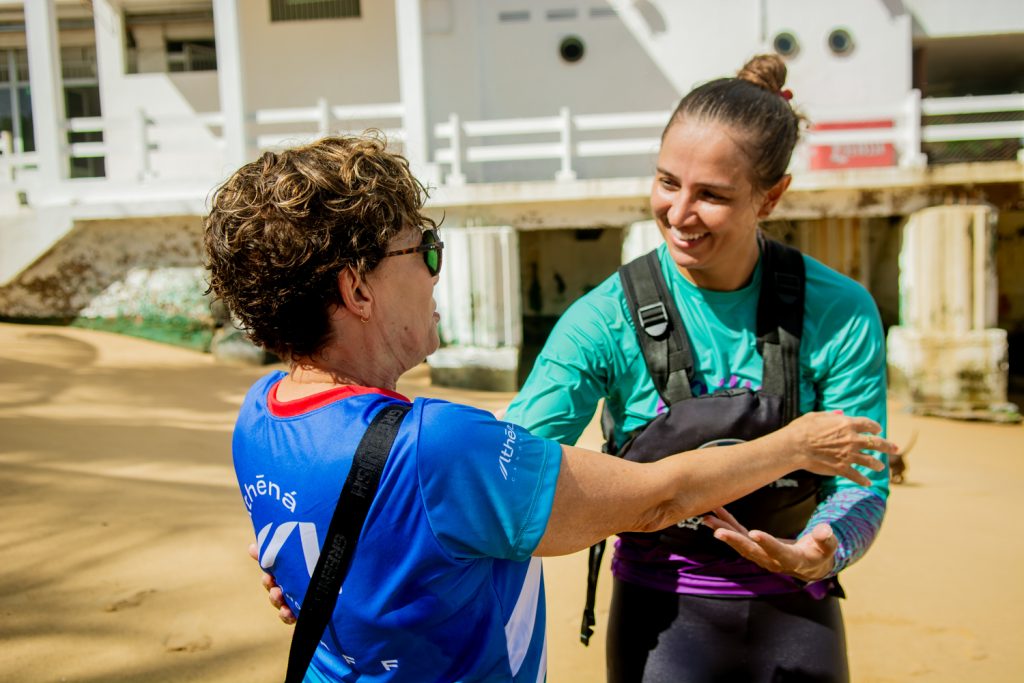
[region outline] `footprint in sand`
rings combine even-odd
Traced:
[[[116,612],[121,610],[140,606],[146,597],[157,592],[154,588],[139,591],[128,597],[108,604],[104,609],[108,612]]]
[[[171,652],[195,652],[207,650],[212,646],[212,639],[209,635],[201,634],[197,636],[173,633],[166,636],[163,643],[166,651]]]

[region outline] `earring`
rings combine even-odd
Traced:
[[[369,322],[369,318],[367,317],[360,317],[361,322],[364,324],[368,323]]]

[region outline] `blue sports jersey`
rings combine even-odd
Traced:
[[[546,669],[544,593],[540,559],[531,558],[548,522],[561,460],[561,447],[477,409],[432,399],[417,399],[398,433],[329,626],[316,653],[306,680],[416,681],[543,681]],[[275,391],[284,374],[276,371],[258,381],[249,392],[240,411],[233,438],[234,465],[242,494],[256,533],[261,565],[275,577],[290,608],[300,615],[302,600],[357,446],[373,417],[387,404],[404,398],[390,392],[344,387],[296,401],[278,402]]]

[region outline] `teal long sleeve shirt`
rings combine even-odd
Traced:
[[[523,388],[504,417],[538,435],[573,445],[593,416],[601,399],[605,399],[614,419],[616,442],[622,443],[625,435],[653,419],[664,408],[647,371],[617,273],[573,304],[556,324]],[[868,292],[859,284],[805,255],[806,277],[804,324],[800,357],[800,411],[838,410],[886,424],[886,388],[884,336],[876,305]],[[683,320],[694,355],[694,393],[698,395],[729,387],[761,388],[763,362],[756,350],[756,319],[761,267],[759,263],[748,285],[736,291],[722,292],[699,289],[679,272],[663,244],[658,249],[663,274]],[[888,468],[880,472],[860,468],[872,483],[864,488],[842,477],[829,478],[824,481],[819,504],[806,529],[824,521],[832,525],[839,543],[833,575],[865,553],[880,527],[889,490]]]

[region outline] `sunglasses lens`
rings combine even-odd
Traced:
[[[436,250],[431,250],[424,253],[425,260],[428,270],[432,276],[437,274],[440,269],[440,260],[441,262],[440,252]]]
[[[441,268],[442,258],[442,252],[440,247],[435,249],[428,249],[423,252],[424,260],[430,274],[433,276],[438,274]],[[428,230],[423,233],[422,243],[423,247],[439,243],[437,232],[433,230]]]

